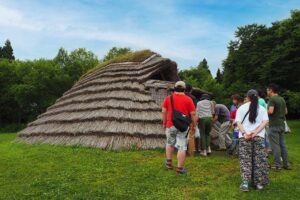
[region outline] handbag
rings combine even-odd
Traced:
[[[195,130],[195,138],[200,138],[200,131],[198,127],[196,127]]]
[[[288,125],[286,120],[284,121],[285,129],[285,133],[287,134],[291,132],[291,131]]]
[[[190,118],[183,113],[176,110],[175,111],[174,104],[173,96],[170,96],[171,100],[172,110],[172,120],[173,124],[180,132],[184,132],[187,131],[192,121]]]

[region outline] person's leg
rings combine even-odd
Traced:
[[[269,131],[269,127],[266,127],[265,130],[266,130],[265,133],[265,147],[268,154],[271,150],[269,138],[268,133]]]
[[[212,127],[212,118],[207,118],[206,120],[205,133],[204,133],[206,138],[206,142],[208,153],[211,153],[210,145],[211,141],[210,138],[210,134]]]
[[[186,151],[184,150],[178,150],[177,156],[178,168],[182,168],[184,166],[184,162],[186,157]]]
[[[251,180],[252,170],[252,145],[251,140],[247,140],[243,138],[240,138],[239,143],[240,144],[239,148],[239,152],[240,166],[241,178],[244,183],[244,181],[248,182]]]
[[[210,133],[210,135],[211,143],[215,145],[215,146],[219,146],[218,135],[220,129],[220,125],[222,125],[218,122],[214,122],[213,124],[212,122],[212,129]]]
[[[177,156],[178,168],[183,168],[185,159],[186,158],[187,142],[187,132],[181,132],[177,131],[176,139],[176,143],[175,146],[178,150]]]
[[[269,180],[268,175],[268,171],[267,154],[264,147],[264,138],[258,136],[253,138],[253,164],[252,162],[253,170],[253,181],[255,186],[262,185],[262,186],[268,184]]]
[[[201,118],[203,119],[200,119],[199,128],[200,132],[201,136],[200,134],[201,142],[201,151],[205,150],[207,145],[206,143],[205,128],[205,118]]]
[[[222,149],[226,149],[226,135],[229,129],[228,124],[228,122],[224,122],[223,124],[222,122],[219,132],[219,148]]]
[[[283,126],[281,130],[280,128],[279,137],[279,143],[281,151],[281,155],[283,162],[283,167],[289,167],[288,158],[288,154],[286,146],[284,137],[285,135],[284,131],[284,127]]]
[[[166,147],[166,156],[167,160],[172,160],[172,158],[174,150],[174,146],[167,144]]]
[[[274,155],[274,166],[280,168],[281,166],[281,151],[279,142],[279,138],[278,127],[269,127],[269,134],[268,132],[271,147]]]
[[[165,164],[167,168],[172,168],[172,159],[174,150],[174,146],[176,142],[176,131],[175,127],[169,127],[171,128],[167,128],[166,131],[167,142],[166,143],[166,159],[167,159]]]

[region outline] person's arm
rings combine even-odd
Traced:
[[[167,102],[168,98],[167,96],[162,104],[162,119],[163,127],[165,130],[167,121],[167,117],[168,109],[167,111],[168,105],[168,100]]]
[[[166,128],[167,116],[167,109],[163,107],[162,110],[162,116],[163,128]]]
[[[263,110],[262,117],[262,121],[260,125],[253,131],[252,130],[251,137],[253,138],[264,129],[267,125],[269,121],[268,115],[266,111],[267,110]]]
[[[216,113],[213,118],[213,123],[215,123],[218,119],[218,115]]]
[[[271,115],[274,113],[274,108],[275,104],[272,98],[273,97],[271,97],[268,104],[268,107],[267,111],[268,109],[268,114]]]
[[[238,121],[237,124],[239,131],[243,134],[245,134],[246,133],[244,128],[241,122]]]
[[[201,106],[199,102],[198,102],[196,107],[196,111],[198,118],[200,116],[200,112]]]
[[[241,132],[245,139],[247,139],[251,138],[251,134],[250,133],[246,133],[246,132],[241,122],[239,121],[238,120],[237,125],[240,132]]]
[[[198,118],[196,114],[196,112],[192,112],[190,113],[192,120],[192,125],[194,129],[197,125]]]
[[[258,126],[260,127],[257,127],[251,134],[252,139],[254,137],[266,127],[268,123],[268,120],[266,120],[262,121],[262,123]]]
[[[273,114],[274,110],[274,106],[269,106],[268,109],[268,114],[271,114],[269,115]]]
[[[189,109],[190,116],[192,120],[192,127],[195,129],[196,128],[198,119],[197,112],[196,108],[193,101],[192,100],[191,98],[187,105],[188,107],[188,111]]]

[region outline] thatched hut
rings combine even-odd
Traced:
[[[126,62],[112,63],[97,69],[85,75],[69,90],[42,114],[34,121],[28,124],[28,127],[18,133],[18,138],[29,143],[42,143],[93,146],[105,149],[118,149],[135,147],[145,149],[163,147],[165,142],[165,135],[161,123],[161,104],[163,100],[170,92],[169,88],[173,86],[174,82],[179,80],[176,63],[152,52],[148,58],[140,62]]]

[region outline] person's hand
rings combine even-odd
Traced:
[[[252,133],[246,133],[245,135],[244,133],[244,138],[247,139],[251,139],[252,137]]]
[[[254,138],[258,133],[256,131],[252,131],[254,132],[251,132],[251,138]]]

